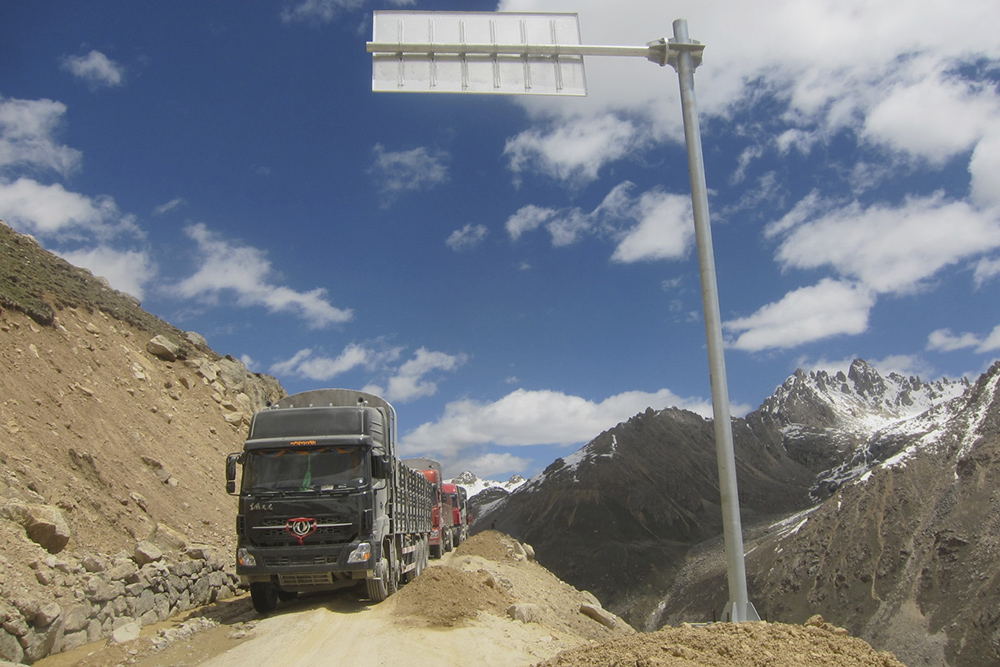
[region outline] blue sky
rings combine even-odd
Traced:
[[[845,369],[853,357],[864,357],[882,371],[936,377],[977,376],[1000,354],[1000,39],[1000,6],[993,0],[887,0],[651,1],[368,2],[360,0],[38,2],[4,2],[0,15],[0,219],[140,299],[147,310],[184,329],[200,332],[214,349],[276,376],[290,392],[329,386],[364,388],[385,395],[398,409],[404,454],[438,457],[452,476],[467,468],[487,478],[532,473],[644,408],[675,405],[711,415],[707,354],[676,73],[639,58],[586,58],[588,98],[372,93],[369,56],[373,9],[578,12],[584,44],[637,45],[672,35],[671,22],[682,17],[706,50],[696,78],[733,413],[752,410],[797,368]]]

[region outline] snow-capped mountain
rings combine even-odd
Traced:
[[[851,365],[846,375],[841,371],[833,375],[821,370],[807,373],[799,370],[778,387],[756,412],[770,417],[787,428],[787,433],[792,434],[800,427],[834,428],[867,436],[894,423],[913,418],[940,404],[962,395],[971,386],[965,378],[956,381],[945,379],[926,382],[915,376],[905,377],[895,373],[884,376],[862,359],[857,359]]]
[[[519,475],[513,475],[510,479],[505,482],[483,479],[481,479],[470,471],[464,471],[459,475],[447,482],[449,482],[465,488],[470,499],[487,490],[497,488],[509,493],[518,488],[526,482],[525,478]]]

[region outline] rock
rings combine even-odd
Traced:
[[[188,331],[184,333],[187,341],[194,346],[200,348],[207,348],[208,344],[207,339],[199,333],[191,331]]]
[[[68,634],[78,632],[86,629],[90,619],[91,611],[91,605],[88,603],[79,603],[72,605],[65,610],[64,614],[63,629]]]
[[[187,537],[178,531],[163,523],[158,523],[146,539],[165,551],[182,552],[188,545]]]
[[[112,644],[120,644],[135,640],[140,636],[141,627],[138,622],[133,621],[119,627],[112,632],[109,643]]]
[[[193,560],[206,561],[210,561],[217,557],[218,552],[216,548],[209,545],[201,544],[192,544],[183,550],[184,554]]]
[[[24,527],[29,538],[52,554],[59,553],[70,540],[71,532],[60,509],[52,505],[28,504],[16,501],[12,501],[0,508],[0,516],[4,516],[20,524]]]
[[[59,604],[53,601],[41,606],[36,613],[34,620],[34,626],[43,628],[49,626],[62,615],[62,609]]]
[[[146,346],[147,352],[167,361],[176,361],[180,355],[181,349],[179,345],[162,335],[157,335],[148,342]]]
[[[538,605],[531,603],[518,602],[510,606],[507,611],[507,615],[514,620],[524,623],[539,623],[542,619],[541,609]]]
[[[0,628],[0,660],[5,660],[16,664],[20,664],[24,657],[24,651],[18,639],[4,630]]]
[[[94,573],[103,572],[106,568],[105,562],[98,556],[91,554],[87,554],[81,559],[80,564],[87,572]]]
[[[134,560],[140,566],[161,560],[163,557],[163,553],[156,544],[146,541],[141,541],[136,544],[134,552]]]
[[[598,606],[587,604],[581,604],[579,611],[586,616],[595,620],[610,629],[614,629],[617,625],[617,618],[611,613]]]

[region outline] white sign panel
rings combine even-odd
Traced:
[[[556,14],[477,12],[442,13],[436,12],[374,11],[373,43],[380,46],[373,53],[373,92],[431,92],[499,94],[586,95],[583,55],[560,54],[559,49],[529,48],[580,45],[579,21],[576,14]],[[390,44],[400,46],[394,51],[387,50]]]

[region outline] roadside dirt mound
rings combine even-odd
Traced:
[[[455,557],[476,556],[499,563],[517,560],[516,554],[517,550],[514,544],[514,540],[494,530],[488,530],[474,535],[459,545],[455,552]]]
[[[599,645],[589,645],[564,651],[555,657],[540,663],[535,667],[643,667],[664,666],[733,667],[798,667],[804,665],[821,665],[825,667],[906,667],[890,653],[876,651],[864,641],[847,635],[845,631],[825,623],[818,615],[802,626],[775,623],[719,623],[701,627],[683,626],[611,640]]]
[[[502,616],[514,601],[513,597],[504,591],[497,589],[495,580],[485,571],[473,573],[447,567],[431,567],[410,583],[404,586],[395,594],[397,616],[412,619],[421,619],[431,626],[451,627],[475,618],[480,610]]]

